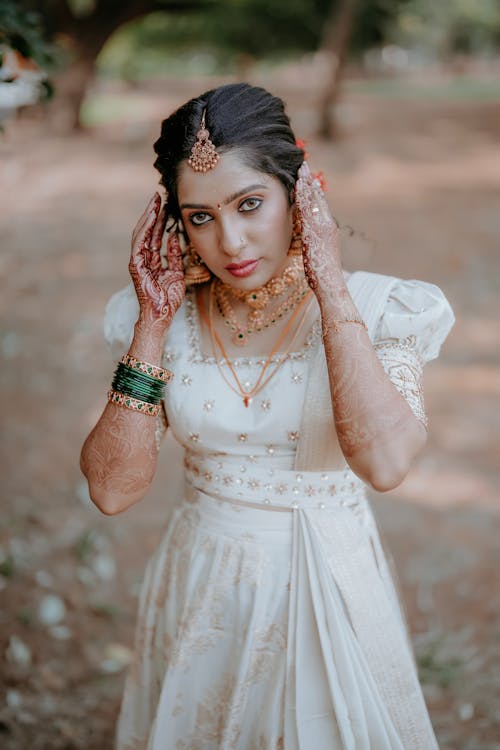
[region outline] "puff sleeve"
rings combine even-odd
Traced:
[[[128,286],[115,293],[109,300],[105,308],[103,330],[104,328],[104,336],[114,360],[118,361],[123,354],[128,350],[132,341],[134,331],[134,327],[139,315],[139,306],[133,285],[131,282]]]
[[[406,399],[418,419],[427,427],[427,418],[425,413],[422,388],[422,374],[425,363],[437,357],[441,347],[455,322],[455,317],[449,302],[440,288],[432,283],[419,280],[408,280],[398,279],[392,287],[375,331],[373,342],[378,357],[391,380],[399,391]]]

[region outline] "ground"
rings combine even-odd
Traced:
[[[112,732],[132,640],[138,589],[145,563],[166,522],[171,484],[168,468],[175,446],[166,445],[159,474],[147,499],[123,515],[104,518],[90,502],[78,465],[79,447],[103,407],[113,367],[102,339],[102,315],[109,294],[126,283],[130,232],[157,184],[151,148],[160,120],[179,103],[215,82],[166,80],[129,91],[109,84],[96,87],[88,106],[89,133],[64,137],[52,136],[41,120],[9,122],[0,139],[2,216],[0,370],[3,427],[1,470],[3,489],[0,535],[0,656],[3,674],[0,689],[0,745],[6,750],[103,750],[112,746]],[[500,442],[498,398],[500,394],[499,261],[500,100],[461,98],[443,82],[441,96],[413,95],[411,84],[397,95],[367,87],[347,86],[339,112],[342,137],[335,145],[314,138],[317,83],[312,71],[289,70],[259,76],[258,81],[286,98],[297,135],[306,139],[311,166],[326,173],[330,205],[345,228],[344,265],[350,270],[363,269],[430,281],[443,288],[458,318],[438,360],[426,366],[425,389],[430,425],[429,440],[402,486],[386,494],[372,493],[373,505],[398,571],[428,703],[442,750],[498,750],[500,746],[500,599],[498,595]]]

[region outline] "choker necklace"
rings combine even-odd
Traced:
[[[239,290],[217,279],[214,288],[214,295],[219,311],[227,324],[233,332],[232,342],[241,346],[248,344],[250,334],[263,330],[275,323],[291,310],[295,308],[308,292],[309,288],[308,282],[303,273],[302,258],[300,263],[294,260],[292,264],[286,268],[280,276],[273,278],[260,288],[251,291]],[[246,324],[239,323],[229,298],[230,296],[243,301],[250,309],[247,316]],[[281,297],[287,290],[291,290],[289,295],[278,305],[266,313],[266,309],[274,298]]]
[[[282,331],[276,343],[265,361],[258,379],[251,390],[245,391],[227,354],[224,346],[213,325],[214,280],[210,288],[209,307],[209,317],[207,318],[201,297],[199,297],[201,314],[209,330],[211,338],[214,358],[221,375],[229,387],[242,398],[244,406],[248,408],[252,402],[254,396],[264,388],[285,361],[303,326],[313,302],[311,289],[297,306]],[[274,357],[299,313],[304,307],[307,301],[309,302],[289,344],[286,350],[280,357],[271,373],[264,379],[265,375],[271,364]],[[217,354],[217,346],[218,346],[234,380],[234,385],[227,378],[220,364]]]

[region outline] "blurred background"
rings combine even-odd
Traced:
[[[425,693],[442,750],[500,750],[499,458],[500,454],[500,206],[500,0],[257,0],[48,0],[42,3],[0,0],[0,310],[1,457],[2,505],[0,528],[0,746],[6,750],[104,750],[112,747],[112,731],[132,642],[138,590],[146,561],[167,522],[174,479],[169,468],[180,459],[177,447],[167,440],[154,486],[144,501],[119,517],[104,518],[92,504],[78,466],[80,446],[103,408],[114,365],[102,337],[103,310],[109,295],[126,284],[131,231],[158,183],[151,149],[164,117],[185,100],[221,83],[242,80],[264,86],[285,100],[297,137],[304,140],[312,170],[324,172],[329,203],[344,229],[344,267],[426,280],[442,287],[458,318],[438,360],[426,366],[425,391],[430,423],[429,441],[404,483],[391,493],[372,494],[374,509],[398,570]]]

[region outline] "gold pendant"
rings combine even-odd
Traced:
[[[244,406],[248,408],[249,406],[252,402],[252,397],[248,395],[247,395],[243,397],[243,402]]]
[[[245,329],[237,328],[232,338],[232,339],[235,344],[239,346],[244,346],[248,344],[249,339],[248,334]]]

